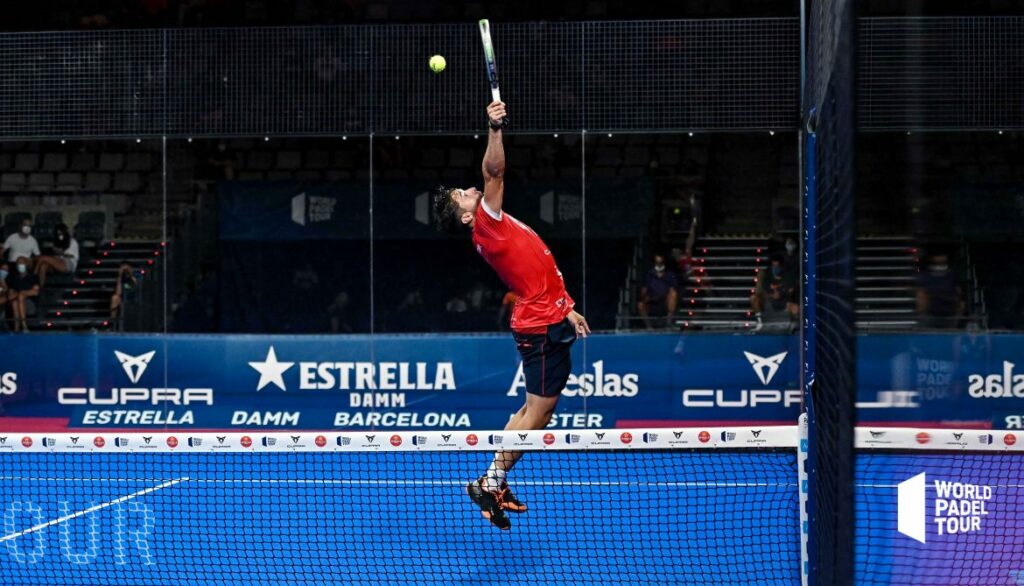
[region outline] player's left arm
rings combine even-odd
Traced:
[[[482,172],[484,180],[484,200],[490,210],[497,213],[502,209],[504,189],[505,157],[501,124],[506,115],[506,108],[503,102],[495,101],[488,106],[487,110],[490,126],[488,137],[488,143],[482,165]]]

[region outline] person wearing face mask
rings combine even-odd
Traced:
[[[6,284],[9,289],[8,298],[14,312],[14,331],[28,331],[27,320],[26,300],[39,295],[39,287],[37,277],[29,271],[29,263],[28,258],[23,256],[17,259],[14,270],[6,277]]]
[[[79,258],[79,246],[77,240],[71,235],[67,226],[62,223],[56,226],[54,230],[54,255],[40,257],[36,264],[36,274],[39,280],[40,287],[45,287],[47,271],[53,271],[64,274],[72,273],[76,270]]]
[[[949,257],[944,254],[935,254],[931,258],[925,270],[919,274],[917,286],[916,304],[919,317],[919,326],[927,328],[944,328],[957,327],[957,317],[963,314],[964,306],[961,290],[954,274],[949,265]]]
[[[22,223],[18,231],[8,236],[0,250],[8,263],[14,264],[19,258],[24,257],[32,264],[32,259],[40,256],[40,251],[38,243],[32,234],[32,221],[26,218]]]
[[[770,268],[759,271],[755,290],[750,300],[752,312],[757,322],[755,331],[761,331],[766,323],[772,323],[772,329],[792,329],[798,319],[799,309],[797,302],[795,273],[786,269],[784,257],[780,255],[774,255],[771,259]]]
[[[653,329],[650,316],[656,316],[663,319],[667,323],[675,313],[678,299],[678,280],[675,273],[667,269],[664,255],[656,254],[654,258],[654,265],[645,277],[640,293],[640,299],[638,303],[638,311],[644,321],[646,329]]]

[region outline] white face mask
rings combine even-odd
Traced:
[[[785,245],[787,252],[791,254],[795,251],[796,247],[796,243],[789,241],[787,241]]]
[[[27,265],[23,264],[18,264],[17,266],[17,270],[19,274],[25,274],[27,271]]]
[[[31,227],[29,226],[22,226],[21,230],[22,234],[27,235],[31,234]]]
[[[665,265],[663,264],[658,264],[660,265],[655,265],[654,267],[657,272],[664,272],[665,270]]]

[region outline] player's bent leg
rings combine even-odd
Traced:
[[[500,505],[503,510],[516,513],[525,513],[528,509],[527,505],[518,499],[510,489],[507,480],[507,475],[524,453],[520,451],[504,451],[496,453],[494,459],[483,480],[483,485],[496,493]],[[545,397],[528,393],[524,408],[519,411],[520,416],[512,427],[512,421],[506,429],[511,430],[535,430],[544,429],[550,421],[557,403],[558,395],[551,397]]]
[[[565,319],[562,323],[551,325],[545,334],[517,334],[516,341],[522,357],[527,389],[525,405],[511,417],[505,429],[511,431],[544,429],[550,421],[571,369],[571,347],[576,338],[575,328]],[[495,454],[492,462],[483,477],[469,484],[466,489],[470,497],[481,509],[485,517],[503,529],[508,519],[497,516],[493,508],[495,503],[502,514],[506,511],[521,513],[527,511],[527,506],[512,493],[506,480],[508,473],[524,454],[518,451],[500,451]]]

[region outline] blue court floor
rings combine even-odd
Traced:
[[[530,511],[514,517],[510,533],[492,528],[465,496],[464,483],[484,471],[490,456],[483,452],[385,453],[19,454],[4,460],[0,473],[0,510],[4,512],[0,551],[0,583],[16,585],[104,585],[467,584],[538,585],[561,584],[799,584],[799,544],[795,457],[792,452],[547,452],[527,455],[509,480]]]

